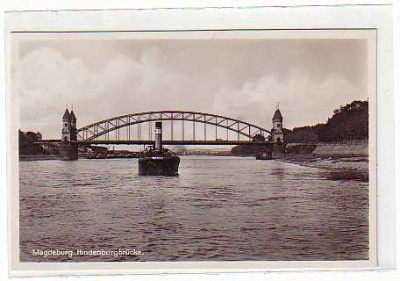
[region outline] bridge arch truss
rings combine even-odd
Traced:
[[[157,121],[170,121],[171,131],[171,140],[174,140],[173,129],[174,123],[182,122],[182,133],[181,138],[185,137],[184,129],[185,131],[184,122],[193,122],[193,139],[196,139],[196,128],[195,123],[200,123],[204,124],[204,137],[206,137],[206,125],[214,126],[217,135],[217,128],[222,128],[228,131],[236,132],[238,140],[241,135],[251,141],[257,135],[262,135],[267,139],[271,132],[259,126],[240,120],[219,115],[200,112],[188,111],[150,111],[123,115],[103,120],[83,127],[78,130],[77,139],[83,141],[90,141],[98,139],[101,137],[109,138],[111,132],[115,131],[115,140],[123,140],[131,138],[130,127],[133,126],[145,123],[150,123]],[[120,132],[121,129],[127,127],[126,134]],[[228,139],[228,133],[226,135]]]

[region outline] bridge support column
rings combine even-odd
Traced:
[[[284,144],[280,142],[281,143],[277,143],[273,145],[272,154],[273,158],[281,158],[283,155],[285,151],[285,146]]]
[[[77,139],[76,117],[73,111],[69,112],[67,108],[62,118],[63,122],[61,143],[59,148],[60,152],[60,160],[78,160],[78,144],[71,144],[71,141],[76,141]]]
[[[60,145],[60,156],[61,160],[65,160],[69,161],[74,160],[78,160],[78,145],[74,144],[72,144],[69,142],[62,142]]]

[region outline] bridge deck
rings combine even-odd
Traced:
[[[163,140],[163,145],[247,145],[258,144],[271,145],[275,143],[271,141],[266,142],[246,141],[240,141],[229,140],[225,141],[223,140],[219,141],[211,140]],[[80,145],[150,145],[154,144],[154,141],[146,140],[93,140],[87,141],[83,140],[71,141],[71,142]],[[53,140],[44,140],[36,143],[56,143],[61,141],[57,140],[52,139]]]

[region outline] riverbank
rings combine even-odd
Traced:
[[[19,155],[19,160],[22,161],[35,161],[52,160],[60,160],[60,156],[58,155]]]
[[[368,181],[369,177],[369,166],[368,157],[363,156],[355,157],[340,157],[336,156],[324,157],[318,157],[311,155],[306,155],[286,154],[279,159],[285,162],[297,164],[303,166],[322,169],[327,171],[327,175],[335,179],[352,179]]]

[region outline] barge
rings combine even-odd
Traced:
[[[263,150],[259,152],[256,155],[256,160],[271,160],[272,158],[272,151],[268,150]]]

